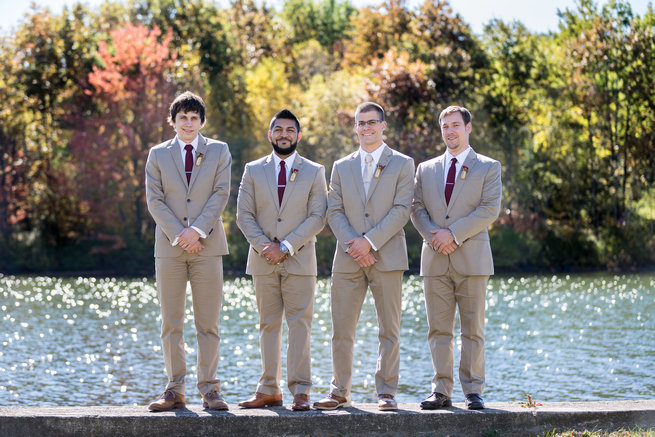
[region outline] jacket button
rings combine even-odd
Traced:
[[[369,217],[369,214],[367,213],[365,213],[365,217]]]
[[[183,221],[187,221],[187,217],[185,217],[184,216]]]
[[[449,216],[444,217],[447,219],[449,219]]]
[[[280,218],[278,218],[277,221],[280,222],[283,220]]]
[[[190,201],[190,199],[186,199],[187,203],[191,202]]]

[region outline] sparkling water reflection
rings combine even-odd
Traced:
[[[496,277],[490,281],[487,302],[487,388],[484,395],[488,401],[523,401],[527,392],[540,401],[651,398],[655,388],[655,273],[626,275],[597,274],[513,277]],[[152,279],[13,277],[0,275],[0,405],[144,405],[163,389],[165,381],[159,336],[159,307]],[[225,397],[231,405],[253,394],[260,372],[257,319],[253,287],[249,277],[226,280],[221,318],[221,359],[219,371]],[[426,340],[426,327],[421,278],[410,275],[404,284],[399,402],[419,402],[429,391],[432,368]],[[372,299],[369,294],[358,326],[353,391],[354,402],[375,401],[374,374],[377,355],[377,327]],[[313,398],[326,394],[331,379],[329,278],[319,279],[312,335]],[[185,330],[190,402],[195,402],[195,336],[189,296]],[[456,381],[455,402],[463,399]],[[291,400],[285,386],[285,401]]]

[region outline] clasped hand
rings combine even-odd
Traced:
[[[198,232],[191,228],[186,228],[176,235],[177,240],[177,244],[187,252],[194,254],[199,252],[205,247],[199,240],[200,236]]]
[[[266,247],[262,253],[262,254],[266,259],[268,263],[273,265],[278,264],[282,261],[288,257],[288,255],[280,250],[280,243],[263,243],[262,246]]]
[[[372,247],[370,243],[366,238],[362,237],[359,237],[346,241],[345,244],[350,246],[346,251],[358,264],[361,267],[368,267],[373,265],[378,261],[371,252]]]
[[[458,247],[455,241],[453,236],[448,229],[444,228],[440,229],[431,231],[433,235],[431,242],[432,247],[438,252],[447,255],[449,255],[455,251]]]

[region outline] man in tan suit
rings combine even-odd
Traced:
[[[451,106],[442,111],[439,119],[446,150],[443,155],[420,164],[416,172],[414,200],[412,206],[412,222],[424,239],[421,260],[421,274],[424,278],[424,289],[429,330],[428,339],[435,373],[432,382],[432,394],[420,404],[423,409],[447,408],[452,405],[451,397],[453,389],[453,343],[456,307],[459,307],[462,342],[459,370],[459,377],[468,409],[484,409],[482,396],[485,380],[484,340],[484,314],[487,280],[494,272],[491,248],[487,228],[498,218],[502,195],[501,167],[498,161],[476,153],[469,145],[469,135],[472,130],[471,113],[465,107]]]
[[[309,395],[312,384],[311,377],[310,338],[317,270],[315,245],[316,235],[324,228],[327,202],[327,190],[324,167],[300,156],[295,150],[301,136],[299,120],[287,109],[277,113],[270,122],[268,137],[274,150],[272,154],[247,164],[241,181],[237,203],[237,224],[250,244],[246,273],[252,275],[260,319],[260,345],[263,371],[254,396],[238,405],[244,408],[256,408],[282,405],[282,392],[279,385],[281,377],[281,344],[283,315],[286,317],[288,330],[287,367],[288,388],[293,396],[292,409],[299,411],[310,410]]]
[[[353,356],[356,327],[369,286],[375,302],[379,328],[379,352],[375,378],[378,405],[381,410],[397,410],[395,398],[398,382],[400,355],[399,344],[402,280],[403,272],[408,269],[407,251],[403,227],[409,219],[413,189],[414,164],[412,159],[388,147],[382,139],[386,124],[383,107],[368,101],[358,106],[355,115],[355,129],[359,139],[360,149],[334,163],[328,196],[328,222],[337,239],[332,271],[331,305],[333,330],[332,345],[333,376],[330,394],[313,406],[318,409],[334,409],[349,405],[352,382]]]
[[[223,284],[222,256],[229,254],[221,216],[228,201],[230,186],[231,156],[226,143],[202,137],[199,133],[205,122],[205,106],[201,97],[187,91],[176,98],[170,106],[169,122],[178,134],[172,139],[151,148],[146,165],[146,192],[148,208],[156,224],[155,235],[155,262],[157,287],[162,316],[161,335],[168,383],[163,394],[148,407],[153,412],[185,407],[185,386],[186,366],[183,331],[185,312],[187,280],[191,283],[194,318],[198,341],[197,386],[202,396],[204,409],[223,410],[228,408],[220,393],[220,380],[216,378],[219,355],[219,335],[218,326]]]

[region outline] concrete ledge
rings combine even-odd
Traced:
[[[0,436],[22,437],[47,436],[136,436],[140,437],[169,435],[192,436],[310,436],[318,437],[339,436],[431,436],[519,435],[539,434],[553,430],[586,430],[608,431],[638,427],[645,429],[655,428],[655,404],[655,400],[548,403],[536,408],[523,408],[517,403],[489,403],[484,411],[467,411],[462,403],[444,410],[421,411],[416,403],[399,405],[399,412],[379,412],[375,404],[357,404],[349,408],[331,411],[292,412],[288,406],[268,409],[244,410],[231,405],[228,412],[207,412],[199,405],[191,405],[186,409],[160,413],[149,413],[145,407],[0,407]]]

